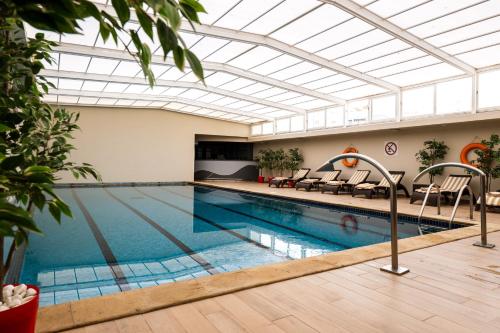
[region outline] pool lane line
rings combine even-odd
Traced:
[[[253,219],[287,230],[291,231],[295,233],[299,234],[333,245],[346,249],[352,248],[328,239],[321,237],[299,230],[295,229],[291,227],[282,225],[257,216],[242,212],[226,207],[216,204],[204,201],[199,199],[193,198],[177,192],[172,191],[162,188],[165,191],[169,193],[193,200],[201,202],[205,204],[219,208],[233,213]]]
[[[120,289],[122,291],[131,290],[125,275],[121,269],[115,256],[101,231],[100,230],[95,221],[79,197],[75,190],[71,187],[71,193],[73,197],[83,214],[104,257],[113,274],[115,281]]]
[[[173,243],[196,262],[211,275],[217,274],[220,272],[213,267],[210,263],[203,258],[195,251],[189,247],[153,220],[121,199],[116,196],[110,191],[105,187],[102,189],[110,196],[114,199],[119,202],[130,210],[154,228]]]
[[[260,202],[252,203],[235,198],[230,197],[222,195],[219,193],[216,194],[210,193],[211,194],[218,197],[227,199],[244,204],[251,204],[271,209],[281,213],[283,211],[294,215],[307,217],[316,221],[329,224],[334,225],[341,228],[341,224],[333,221],[307,214],[298,213],[293,211],[288,208],[281,209],[264,204]],[[358,229],[361,231],[368,232],[379,236],[386,237],[391,235],[385,234],[371,230],[369,230],[359,227]],[[287,200],[286,198],[281,199],[277,198],[273,198],[269,200],[274,200],[278,201]],[[245,195],[252,196],[257,196],[260,194],[251,194],[245,193]],[[233,191],[228,191],[221,189],[216,189],[219,191],[231,192]],[[198,193],[205,194],[209,194],[207,193],[197,191]],[[346,215],[354,214],[356,213],[349,213],[345,212]]]
[[[165,201],[142,191],[137,188],[133,188],[138,192],[147,197],[154,200],[166,205],[198,219],[236,237],[244,241],[252,244],[256,246],[270,251],[275,254],[272,248],[264,245],[249,238],[236,232],[217,223],[204,217],[198,215]],[[290,260],[293,260],[290,256],[286,255],[285,257]]]

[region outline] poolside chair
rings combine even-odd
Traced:
[[[490,192],[486,193],[486,200],[485,200],[487,209],[488,208],[492,208],[496,210],[496,211],[500,211],[500,189],[495,192]],[[479,211],[480,209],[480,199],[479,197],[476,203],[476,210]]]
[[[364,195],[368,198],[372,199],[373,195],[379,194],[379,191],[382,191],[385,197],[389,197],[390,193],[390,185],[385,176],[378,184],[368,183],[362,183],[354,187],[352,194],[353,197],[357,195]],[[397,190],[403,190],[406,197],[409,197],[409,194],[405,186],[401,184],[401,181],[405,175],[405,171],[389,171],[393,179],[397,185]]]
[[[306,178],[311,169],[309,168],[302,168],[292,177],[276,177],[272,179],[269,183],[269,187],[273,186],[274,184],[277,188],[282,187],[286,184],[289,184],[289,182],[292,182],[294,187],[296,182],[300,181]]]
[[[454,203],[459,192],[462,187],[469,184],[472,178],[472,175],[452,174],[447,177],[439,187],[440,189],[441,197],[438,197],[438,190],[434,187],[431,191],[428,200],[428,205],[437,205],[437,200],[441,200],[443,197],[447,203]],[[414,203],[415,201],[424,200],[426,192],[427,192],[428,186],[422,186],[414,190],[410,199],[410,204]],[[463,194],[467,194],[473,197],[474,202],[474,193],[469,193],[468,189],[465,189]]]
[[[369,170],[358,170],[354,172],[354,173],[347,182],[342,180],[338,181],[330,181],[324,184],[324,185],[321,189],[321,193],[330,192],[337,195],[341,191],[350,193],[356,185],[365,182],[369,175],[371,171]]]
[[[296,183],[296,187],[295,185],[296,190],[303,188],[307,191],[309,191],[314,188],[319,189],[320,185],[322,185],[328,182],[328,181],[332,181],[336,180],[339,175],[341,174],[341,170],[335,170],[333,171],[327,172],[321,179],[315,178],[304,179]]]

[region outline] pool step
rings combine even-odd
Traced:
[[[420,234],[422,235],[439,232],[442,231],[447,230],[449,229],[444,227],[432,225],[421,224],[419,227]]]

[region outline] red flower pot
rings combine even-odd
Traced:
[[[292,188],[295,187],[295,181],[291,180],[289,180],[288,183],[288,187]]]
[[[0,331],[7,333],[31,333],[35,332],[35,327],[39,302],[39,287],[32,285],[27,285],[28,288],[32,288],[36,290],[37,294],[34,299],[26,303],[11,309],[4,311],[0,312]]]
[[[268,182],[269,184],[274,177],[269,176],[268,178]]]
[[[265,179],[265,177],[263,176],[258,176],[258,183],[264,183]]]

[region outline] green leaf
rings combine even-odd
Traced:
[[[177,9],[168,2],[167,1],[163,7],[162,7],[160,11],[160,15],[166,19],[167,19],[170,24],[170,26],[175,32],[179,29],[181,22],[181,18]]]
[[[61,222],[61,211],[57,204],[53,201],[50,201],[48,205],[49,211],[56,221],[59,223]]]
[[[173,50],[174,60],[174,61],[177,67],[178,68],[182,71],[184,71],[185,61],[184,49],[182,47],[178,46]]]
[[[1,133],[6,132],[11,130],[13,129],[8,126],[4,124],[0,123],[0,132],[3,132]]]
[[[173,50],[177,47],[178,43],[177,38],[174,31],[163,22],[163,20],[159,19],[157,21],[157,29],[158,35],[164,54],[164,60],[165,60],[169,52]]]
[[[12,170],[21,165],[24,161],[24,156],[20,154],[18,155],[13,155],[9,156],[2,160],[0,164],[1,168],[5,169],[6,170]]]
[[[200,61],[199,60],[194,53],[192,53],[189,49],[185,49],[185,54],[191,68],[191,69],[196,76],[204,83],[204,77],[203,68]]]
[[[33,232],[41,233],[40,229],[37,227],[30,214],[25,210],[12,204],[5,202],[0,202],[0,220],[7,223],[23,228]]]
[[[141,26],[144,30],[147,35],[153,40],[153,21],[150,16],[139,7],[136,7],[136,14],[138,18],[139,22]]]
[[[206,12],[206,11],[202,4],[200,3],[196,0],[180,0],[181,5],[182,4],[185,4],[189,6],[195,10],[197,12],[207,13]]]
[[[112,0],[112,4],[117,14],[119,19],[123,26],[130,18],[130,10],[128,4],[126,0]]]

